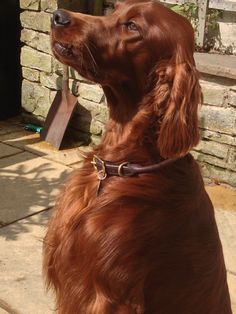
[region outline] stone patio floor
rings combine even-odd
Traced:
[[[45,142],[40,142],[39,135],[25,130],[18,119],[12,119],[0,123],[0,314],[46,314],[53,313],[54,309],[53,296],[45,292],[43,285],[41,271],[41,253],[42,241],[48,219],[57,194],[64,180],[73,169],[80,166],[83,157],[77,148],[69,148],[58,151]],[[228,274],[228,281],[232,303],[233,313],[236,314],[236,190],[219,185],[217,186],[207,186],[207,190],[214,204],[218,226],[223,246]],[[81,151],[88,148],[81,147]]]

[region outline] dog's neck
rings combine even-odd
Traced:
[[[109,109],[110,115],[110,119],[111,119],[121,125],[124,126],[130,122],[136,114],[139,108],[139,104],[144,96],[144,92],[142,91],[142,87],[136,82],[128,81],[130,82],[119,82],[119,81],[115,84],[107,86],[103,86],[104,93],[105,93]]]
[[[107,87],[103,87],[106,96],[110,114],[108,122],[106,126],[106,130],[99,149],[103,155],[103,158],[114,162],[117,156],[122,159],[126,159],[131,161],[151,161],[159,160],[160,157],[156,145],[156,123],[156,119],[152,113],[152,108],[148,107],[150,95],[146,95],[142,90],[129,84],[129,88],[124,88],[124,85],[117,84],[117,86]]]

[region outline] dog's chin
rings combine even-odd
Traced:
[[[63,43],[56,41],[55,40],[52,44],[52,51],[55,57],[62,63],[72,67],[73,68],[84,78],[96,83],[100,83],[101,79],[97,71],[89,64],[85,64],[88,62],[86,62],[81,63],[80,59],[84,60],[85,61],[86,57],[79,56],[76,51],[76,47],[70,44]]]
[[[73,62],[76,58],[75,48],[73,45],[59,42],[57,41],[56,41],[52,43],[52,51],[56,58],[63,63],[73,63]]]

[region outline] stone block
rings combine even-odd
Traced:
[[[236,134],[236,110],[235,110],[231,108],[222,108],[210,106],[204,106],[206,105],[202,106],[199,112],[199,126],[202,128],[213,131],[225,133],[231,135],[232,135]]]
[[[42,117],[46,117],[49,108],[51,103],[50,102],[50,93],[49,89],[46,88],[37,83],[30,82],[26,80],[23,80],[22,87],[22,106],[26,111]]]
[[[101,141],[101,136],[93,135],[91,137],[91,144],[94,148],[95,145],[95,147],[99,145]]]
[[[209,130],[201,130],[201,134],[202,138],[209,140],[212,140],[221,143],[236,146],[236,137],[228,135],[218,132],[211,131]]]
[[[101,135],[104,129],[104,124],[103,124],[100,122],[96,120],[92,120],[91,122],[90,129],[90,133],[94,135]]]
[[[72,126],[77,129],[86,133],[90,133],[96,135],[101,135],[103,131],[104,127],[104,125],[100,122],[93,119],[88,115],[76,115],[73,119],[71,123]]]
[[[69,68],[69,74],[70,78],[83,82],[86,82],[91,84],[92,82],[81,76],[77,71],[70,67]]]
[[[231,147],[229,151],[228,163],[228,167],[225,168],[230,168],[232,170],[236,172],[236,149],[235,147]]]
[[[39,30],[39,31],[48,33],[50,31],[51,19],[51,15],[50,13],[42,12],[27,11],[23,11],[20,15],[20,17],[21,23],[23,27],[35,30]]]
[[[39,80],[40,72],[37,70],[29,68],[23,67],[22,68],[22,74],[23,78],[28,79],[26,80],[38,82]]]
[[[50,98],[50,90],[42,86],[41,86],[43,94],[42,97],[39,98],[37,102],[36,108],[33,113],[35,115],[43,118],[44,119],[45,119],[47,115],[51,105]]]
[[[224,169],[224,168],[219,167],[215,167],[209,164],[199,162],[199,163],[203,177],[207,177],[216,182],[229,184],[230,185],[234,187],[236,187],[236,172]]]
[[[203,140],[199,142],[199,143],[195,149],[195,150],[200,151],[205,154],[206,154],[218,157],[222,159],[226,159],[230,146],[212,141],[205,141]]]
[[[57,91],[51,90],[50,91],[50,103],[52,103],[56,95]]]
[[[51,89],[57,90],[61,89],[62,85],[62,77],[57,75],[58,74],[53,73],[49,73],[41,72],[40,75],[40,81],[42,85]]]
[[[198,151],[195,150],[191,152],[195,159],[196,160],[199,162],[204,163],[206,163],[212,166],[215,166],[223,168],[227,168],[227,163],[226,161],[211,155],[208,155]]]
[[[20,0],[20,8],[25,10],[25,9],[29,10],[33,10],[38,11],[40,8],[40,0]]]
[[[228,101],[228,102],[231,106],[236,107],[236,91],[233,91],[233,90],[229,92]]]
[[[50,55],[51,51],[50,36],[46,34],[27,29],[23,29],[21,33],[21,41],[27,44],[27,45],[43,52],[49,53]]]
[[[24,108],[27,112],[31,112],[32,113],[35,109],[37,101],[34,99],[34,91],[37,85],[33,84],[27,80],[23,80],[22,85],[22,92],[21,99],[23,110]]]
[[[103,90],[100,86],[96,85],[92,85],[84,83],[80,83],[82,84],[79,84],[79,93],[80,97],[84,98],[85,99],[90,100],[96,103],[100,103],[103,99],[104,98],[104,94]]]
[[[31,68],[36,69],[47,72],[51,72],[52,64],[52,56],[49,55],[38,51],[27,46],[24,46],[21,51],[21,65],[27,67]]]
[[[61,75],[62,77],[63,73],[63,67],[62,63],[59,62],[56,58],[52,58],[52,71],[56,73],[57,75]]]
[[[82,115],[86,113],[86,111],[96,120],[101,122],[104,124],[107,122],[108,118],[108,110],[107,106],[103,103],[98,104],[91,101],[89,101],[81,97],[78,97],[79,104],[81,104],[78,107],[77,112]]]
[[[51,12],[55,11],[58,7],[57,0],[41,0],[41,10],[49,12]]]
[[[227,88],[221,85],[215,84],[214,83],[201,81],[201,85],[204,99],[204,104],[218,106],[223,106],[225,102],[227,95]]]

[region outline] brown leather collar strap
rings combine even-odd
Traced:
[[[174,159],[168,159],[161,162],[157,164],[146,166],[140,166],[142,165],[132,163],[124,162],[120,164],[114,163],[100,159],[98,156],[94,155],[92,163],[94,167],[98,173],[98,176],[100,180],[104,180],[107,176],[113,176],[128,177],[137,175],[142,174],[155,172],[156,171],[163,167],[173,163],[178,160],[184,158],[182,157]]]

